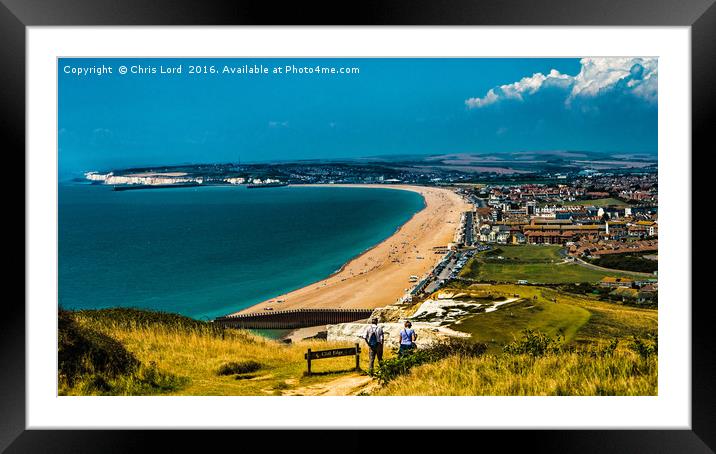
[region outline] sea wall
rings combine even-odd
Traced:
[[[242,329],[291,329],[355,321],[365,319],[371,314],[372,309],[297,309],[291,310],[242,314],[215,318],[214,323],[227,327]]]

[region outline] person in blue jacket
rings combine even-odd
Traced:
[[[417,339],[417,335],[414,330],[410,321],[405,321],[404,328],[400,330],[400,346],[398,354],[399,356],[403,356],[408,353],[415,349],[415,342]]]

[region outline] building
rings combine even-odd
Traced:
[[[619,298],[623,301],[630,300],[637,300],[639,292],[638,290],[633,288],[620,286],[615,288],[611,293],[610,291],[610,296],[614,297]]]
[[[605,233],[608,239],[619,239],[627,236],[628,232],[627,225],[625,222],[615,221],[607,221],[605,225]]]
[[[634,281],[632,279],[626,278],[614,277],[608,276],[603,278],[600,282],[600,286],[613,288],[620,287],[631,287]]]
[[[527,202],[525,207],[526,213],[529,216],[534,216],[536,213],[536,201],[532,200]]]
[[[658,292],[656,286],[652,284],[646,284],[640,288],[637,295],[637,299],[639,303],[650,303],[656,301],[658,297]]]
[[[605,225],[598,224],[590,225],[576,225],[569,223],[562,223],[570,221],[561,221],[557,220],[551,223],[531,224],[523,226],[523,232],[526,238],[527,244],[557,244],[564,245],[568,242],[575,241],[583,237],[590,237],[597,238],[604,235],[606,229]]]

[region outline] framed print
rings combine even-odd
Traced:
[[[295,5],[276,10],[250,2],[104,5],[100,2],[2,2],[3,120],[12,155],[25,157],[25,305],[7,303],[3,331],[3,447],[11,452],[131,449],[144,436],[167,438],[159,429],[482,429],[481,435],[499,443],[505,429],[518,430],[517,445],[588,452],[649,450],[712,452],[714,444],[713,360],[706,307],[692,303],[692,148],[705,148],[713,102],[715,8],[710,1],[677,4],[568,2],[532,9],[522,1],[407,5],[359,5],[350,17]],[[188,434],[173,432],[168,447],[182,446]],[[209,437],[217,446],[235,435],[222,431]]]

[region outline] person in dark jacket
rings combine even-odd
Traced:
[[[376,356],[379,364],[382,362],[383,352],[383,331],[382,327],[378,325],[378,318],[372,318],[372,324],[367,329],[363,337],[369,348],[369,374],[372,375],[374,368],[374,363]]]

